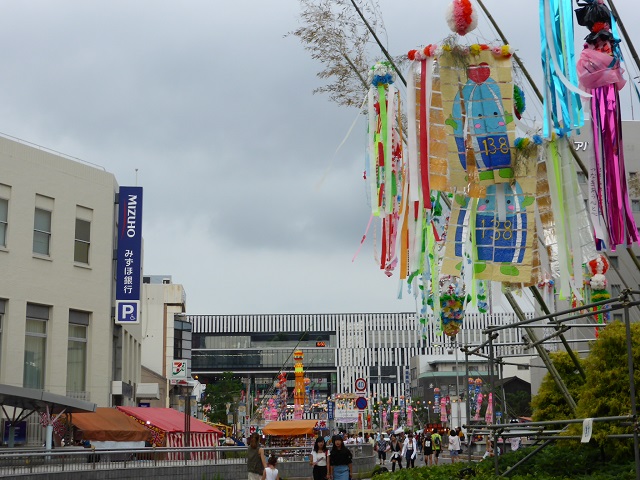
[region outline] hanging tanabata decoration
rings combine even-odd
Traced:
[[[440,402],[440,419],[442,423],[446,423],[448,420],[447,404],[447,400],[445,397],[441,397]]]
[[[369,76],[370,89],[368,95],[368,167],[366,175],[369,186],[372,215],[381,217],[382,227],[380,267],[390,277],[398,262],[396,251],[398,246],[401,216],[404,212],[401,205],[404,170],[398,118],[400,114],[398,92],[394,85],[396,74],[390,62],[379,62],[371,68]]]
[[[590,105],[593,140],[593,157],[589,166],[589,210],[598,249],[610,248],[613,252],[618,245],[629,245],[640,242],[640,238],[631,209],[627,188],[622,131],[619,91],[626,83],[622,76],[623,71],[620,65],[622,57],[616,32],[615,19],[602,0],[585,0],[580,2],[576,14],[578,24],[586,27],[591,31],[585,38],[585,46],[578,62],[578,73],[581,86],[592,94]]]
[[[489,392],[488,397],[488,401],[486,410],[485,415],[485,423],[491,425],[493,422],[493,394]]]
[[[599,255],[598,257],[588,262],[587,265],[591,278],[589,282],[591,298],[590,296],[590,302],[595,303],[610,299],[610,293],[606,290],[607,280],[605,275],[609,267],[609,262],[605,256]],[[596,323],[602,325],[607,323],[609,315],[605,308],[596,306],[592,308],[597,313],[594,317]],[[599,335],[600,327],[596,327],[595,331],[596,339]]]
[[[513,283],[531,283],[533,266],[534,208],[536,189],[535,169],[537,160],[534,151],[517,145],[513,120],[514,107],[511,57],[512,52],[509,46],[490,47],[486,45],[473,45],[468,47],[447,44],[438,58],[444,115],[447,119],[449,172],[451,183],[459,191],[454,197],[442,273],[460,276],[465,261],[473,265],[473,278]]]
[[[436,387],[435,389],[434,387],[434,413],[439,415],[440,411],[440,395],[441,391],[440,388]]]

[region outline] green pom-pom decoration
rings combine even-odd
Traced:
[[[519,119],[521,115],[525,112],[526,108],[526,103],[524,91],[516,85],[514,85],[514,108],[516,115]]]

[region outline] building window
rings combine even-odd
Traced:
[[[618,297],[621,293],[621,285],[619,284],[612,284],[611,287],[611,296],[614,297]]]
[[[529,365],[518,365],[517,369],[520,370],[528,370],[530,369]]]
[[[6,247],[6,236],[8,220],[8,200],[6,199],[0,198],[0,247]]]
[[[87,353],[87,341],[88,337],[89,313],[73,310],[69,310],[68,342],[67,371],[67,381],[66,383],[68,395],[73,396],[78,393],[86,391]]]
[[[615,269],[619,268],[618,256],[611,256],[613,255],[609,256],[610,263]]]
[[[622,322],[623,320],[623,315],[621,314],[613,314],[613,321],[616,322]]]
[[[640,212],[640,200],[636,199],[632,199],[631,201],[632,211],[635,212]]]
[[[77,218],[75,228],[74,262],[89,264],[90,238],[91,222]]]
[[[46,256],[50,255],[51,222],[51,211],[38,208],[35,209],[34,224],[33,252],[39,254],[46,255]]]
[[[581,184],[586,184],[587,182],[586,176],[582,171],[578,171],[577,174],[578,183]]]
[[[44,387],[46,360],[47,323],[49,317],[49,307],[35,304],[27,304],[26,328],[25,339],[24,360],[23,387],[30,388],[43,389]]]

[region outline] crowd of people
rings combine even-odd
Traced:
[[[460,427],[454,430],[426,429],[422,431],[403,433],[405,432],[387,434],[378,433],[375,438],[374,448],[377,452],[379,465],[385,465],[388,457],[391,466],[391,470],[396,471],[396,465],[399,469],[406,468],[412,468],[416,466],[416,461],[419,453],[427,466],[437,465],[442,451],[447,450],[453,464],[456,460],[466,444],[465,436]]]
[[[379,465],[384,466],[389,462],[392,470],[416,467],[416,459],[421,458],[426,466],[437,466],[443,451],[447,451],[452,463],[456,462],[467,445],[466,437],[461,427],[452,430],[433,428],[415,432],[379,432],[375,434],[361,433],[349,435],[344,431],[331,437],[318,437],[309,456],[309,463],[312,468],[313,480],[350,480],[352,476],[352,452],[346,445],[370,444],[377,453]],[[260,446],[260,435],[254,432],[248,440],[249,447],[247,457],[249,475],[247,480],[280,480],[276,457],[266,458],[264,451]],[[487,440],[487,452],[484,456],[493,456],[491,442]]]

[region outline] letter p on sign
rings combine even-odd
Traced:
[[[115,323],[122,324],[136,324],[140,322],[139,313],[139,301],[118,301],[116,305],[116,314]]]

